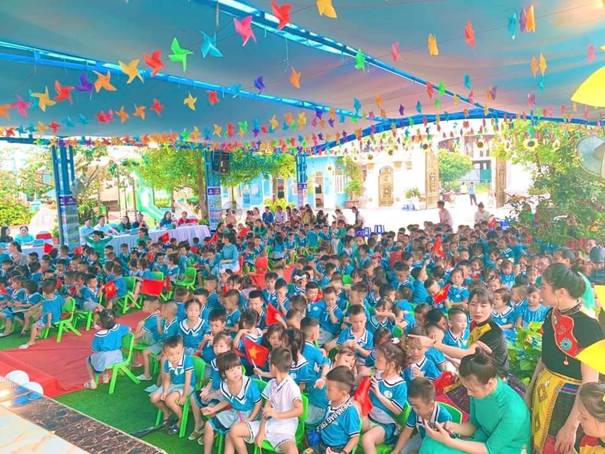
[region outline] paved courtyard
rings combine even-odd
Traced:
[[[375,225],[384,225],[386,230],[394,230],[402,226],[406,226],[410,224],[421,224],[426,221],[438,222],[438,210],[434,209],[411,211],[407,211],[400,208],[389,207],[391,208],[361,208],[360,210],[368,226],[372,227]],[[471,206],[468,195],[458,195],[453,203],[446,203],[446,208],[450,211],[455,226],[462,224],[474,225],[474,215],[477,210],[476,206]],[[496,209],[492,206],[487,194],[479,194],[477,197],[479,202],[483,201],[488,211],[500,218],[506,217],[507,212],[507,208]],[[353,213],[349,210],[344,210],[348,221],[353,221]]]

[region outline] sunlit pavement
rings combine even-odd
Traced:
[[[384,225],[386,230],[395,230],[402,226],[406,226],[410,224],[423,224],[425,221],[438,222],[439,218],[438,213],[438,209],[434,209],[411,211],[407,211],[400,208],[391,207],[387,208],[361,208],[360,210],[365,220],[365,224],[371,228],[375,225]],[[453,203],[446,203],[446,207],[451,213],[455,227],[462,224],[470,225],[474,225],[474,216],[477,210],[476,206],[471,206],[468,195],[458,195]],[[477,197],[479,202],[483,201],[486,206],[487,211],[499,218],[504,218],[508,213],[507,208],[494,209],[489,203],[487,194],[481,194]],[[353,222],[353,213],[348,209],[344,211],[346,217],[349,222]]]

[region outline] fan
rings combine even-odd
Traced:
[[[595,136],[590,136],[583,139],[578,143],[577,150],[581,158],[583,168],[591,174],[605,178],[605,140]]]

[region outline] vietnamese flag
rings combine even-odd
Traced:
[[[433,255],[443,258],[445,257],[445,253],[443,249],[442,240],[441,236],[439,234],[435,239],[435,240],[432,251]]]
[[[168,232],[166,232],[159,236],[158,240],[164,243],[168,243],[170,241],[170,237]]]
[[[450,284],[447,284],[441,289],[433,296],[433,303],[434,305],[438,305],[442,303],[447,299],[450,287]]]
[[[163,290],[164,286],[164,281],[160,280],[147,279],[143,279],[140,292],[145,295],[160,296]]]
[[[361,381],[358,387],[355,391],[353,395],[354,400],[360,404],[362,416],[365,417],[369,414],[372,408],[372,404],[370,400],[369,393],[371,386],[371,377],[366,375]]]
[[[262,345],[256,343],[250,339],[244,336],[243,343],[244,351],[248,360],[256,367],[263,368],[266,364],[270,353],[269,349]]]
[[[279,317],[280,316],[279,312],[270,302],[267,306],[266,315],[265,322],[266,320],[266,325],[269,326],[279,322],[278,316]]]
[[[111,281],[110,281],[104,285],[104,292],[105,298],[109,300],[117,296],[117,288],[115,282]]]
[[[44,254],[50,254],[50,252],[54,249],[52,245],[53,244],[45,243],[44,242],[43,249]]]
[[[83,248],[80,246],[73,248],[73,254],[76,255],[82,255],[83,253]]]

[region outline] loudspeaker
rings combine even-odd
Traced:
[[[230,169],[230,154],[227,152],[220,152],[219,171],[219,173],[224,174],[228,173]]]

